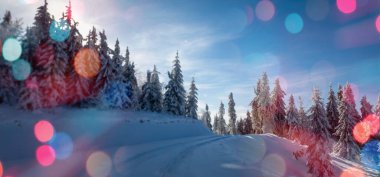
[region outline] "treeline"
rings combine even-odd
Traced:
[[[213,127],[208,121],[210,113],[207,106],[205,112],[202,117],[204,122],[218,134],[235,134],[235,129],[237,134],[253,134],[272,133],[278,136],[296,141],[300,144],[308,146],[306,150],[295,153],[295,157],[306,156],[308,162],[309,172],[317,176],[332,176],[332,171],[330,153],[343,158],[360,163],[360,149],[364,144],[372,139],[379,139],[380,113],[380,97],[375,108],[368,102],[365,95],[360,101],[360,115],[357,110],[353,92],[350,84],[348,83],[343,87],[340,85],[336,94],[331,85],[330,86],[326,105],[323,102],[319,89],[315,87],[312,91],[312,98],[311,107],[305,111],[301,97],[298,98],[299,105],[297,109],[294,96],[290,94],[287,106],[285,103],[284,98],[286,94],[281,87],[279,79],[276,79],[274,89],[270,91],[268,76],[265,72],[257,83],[255,90],[255,96],[250,104],[252,110],[247,112],[247,116],[239,120],[234,124],[236,117],[233,98],[231,93],[229,99],[229,111],[230,122],[227,127],[224,118],[224,103],[220,104],[219,112],[215,115]]]
[[[99,32],[93,27],[85,38],[77,29],[78,23],[72,18],[71,3],[67,7],[66,12],[57,20],[48,13],[48,3],[46,2],[37,9],[33,25],[26,28],[25,35],[22,29],[21,20],[12,19],[11,12],[7,11],[4,16],[0,25],[1,44],[10,39],[17,39],[21,43],[22,53],[17,61],[8,61],[4,52],[1,56],[0,65],[0,101],[5,104],[16,105],[23,109],[30,110],[60,106],[91,107],[140,110],[166,113],[185,116],[197,119],[197,113],[198,92],[193,78],[188,95],[183,85],[183,77],[178,52],[174,60],[172,71],[168,72],[169,82],[165,87],[161,84],[156,66],[154,66],[152,71],[147,71],[146,81],[140,88],[136,78],[135,64],[130,60],[130,52],[127,46],[123,56],[117,39],[113,49],[108,46],[105,30]],[[22,59],[31,70],[25,78],[15,77],[21,71],[14,68],[15,64]],[[21,68],[22,73],[29,68]]]

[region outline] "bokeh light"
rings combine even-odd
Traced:
[[[363,121],[368,123],[369,125],[370,131],[370,135],[374,136],[374,135],[378,134],[380,127],[380,119],[377,115],[373,114],[371,114],[367,116]]]
[[[55,152],[53,148],[48,145],[43,145],[39,147],[38,147],[36,151],[36,158],[38,162],[41,166],[49,166],[54,163],[55,159]]]
[[[295,34],[301,32],[303,28],[304,24],[302,17],[298,14],[296,13],[292,13],[288,15],[285,20],[285,26],[288,32]]]
[[[28,61],[21,59],[18,60],[12,63],[12,71],[13,77],[17,80],[21,81],[27,79],[31,73],[32,69],[30,63]]]
[[[366,143],[369,139],[371,134],[370,125],[369,123],[365,121],[362,121],[358,123],[354,126],[353,133],[353,135],[356,141],[362,144]]]
[[[2,53],[5,60],[12,62],[18,59],[21,55],[22,51],[21,42],[14,38],[8,38],[4,43],[2,47]]]
[[[4,176],[3,175],[3,170],[4,172],[2,162],[0,160],[0,177]]]
[[[275,14],[275,7],[271,1],[267,0],[262,0],[257,4],[256,9],[256,14],[257,18],[263,21],[268,21],[272,19]]]
[[[326,18],[329,12],[330,8],[328,0],[308,0],[306,6],[306,13],[309,17],[311,19],[315,21],[320,21]]]
[[[127,168],[125,162],[127,160],[128,156],[127,148],[124,146],[119,148],[117,148],[119,149],[115,152],[113,160],[114,166],[116,170],[119,174],[126,174]]]
[[[367,167],[369,167],[373,169],[380,170],[380,141],[376,140],[374,140],[365,144],[363,148],[361,150],[361,162]]]
[[[25,0],[23,1],[27,4],[34,4],[38,2],[40,0]]]
[[[280,156],[276,154],[270,154],[266,156],[261,163],[261,171],[264,177],[265,176],[284,176],[286,171],[286,164],[284,159]]]
[[[349,167],[351,168],[344,169],[340,176],[341,177],[365,177],[365,175],[363,171],[359,169],[353,167]]]
[[[337,0],[336,3],[339,11],[343,12],[341,13],[349,14],[355,11],[356,9],[356,0]]]
[[[40,120],[42,121],[37,122],[34,127],[34,133],[37,140],[44,143],[45,142],[47,142],[51,140],[54,134],[54,128],[52,124],[48,121],[44,120]]]
[[[72,154],[74,146],[72,139],[68,134],[61,132],[57,133],[56,133],[53,138],[49,143],[51,147],[55,150],[56,155],[56,159],[61,160],[66,159]]]
[[[93,49],[85,48],[79,51],[75,57],[74,62],[74,67],[76,72],[81,76],[87,78],[91,78],[97,75],[99,71],[100,67],[100,65],[99,54],[95,51]]]
[[[375,24],[376,29],[380,34],[380,15],[378,15],[376,19]]]
[[[61,19],[58,21],[54,20],[50,25],[49,34],[51,38],[52,39],[58,42],[62,42],[66,40],[69,37],[70,33],[70,27],[66,20],[65,19]]]
[[[86,165],[86,169],[89,176],[94,177],[105,177],[109,176],[110,173],[112,168],[112,162],[110,158],[106,153],[99,151],[91,154],[87,160]]]

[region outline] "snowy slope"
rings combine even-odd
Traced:
[[[53,177],[90,176],[103,177],[107,176],[118,177],[126,176],[137,177],[143,176],[176,177],[212,176],[221,177],[227,177],[232,176],[236,177],[289,176],[308,176],[305,160],[295,160],[292,153],[303,148],[298,145],[285,139],[268,134],[262,135],[236,136],[218,136],[214,135],[198,121],[182,117],[176,117],[163,114],[140,112],[108,111],[91,109],[75,109],[61,108],[47,111],[27,112],[8,107],[0,107],[0,160],[4,167],[4,176],[31,177],[39,177],[44,176]],[[54,126],[56,133],[63,132],[72,139],[64,144],[73,144],[73,150],[69,152],[64,152],[67,158],[61,159],[56,159],[52,165],[44,167],[37,162],[35,154],[37,147],[44,144],[37,141],[33,132],[34,124],[41,119],[48,120]],[[334,162],[336,177],[344,170],[356,165],[337,158]],[[373,172],[369,176],[379,175]]]

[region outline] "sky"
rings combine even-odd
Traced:
[[[190,85],[191,78],[194,77],[199,91],[199,112],[203,112],[206,102],[210,107],[213,118],[221,101],[227,106],[229,93],[233,92],[239,117],[244,117],[246,111],[250,109],[249,103],[254,98],[254,87],[264,71],[268,73],[272,89],[276,78],[280,79],[281,85],[286,92],[286,103],[290,94],[301,96],[306,107],[310,105],[312,87],[319,87],[325,102],[330,83],[336,91],[338,84],[352,83],[357,104],[362,96],[366,95],[372,104],[376,104],[380,88],[380,20],[376,20],[380,12],[380,1],[362,0],[336,0],[201,0],[197,1],[169,0],[72,0],[74,20],[79,22],[79,29],[84,37],[93,25],[99,30],[106,30],[109,46],[113,48],[116,38],[120,40],[122,51],[128,46],[131,53],[131,60],[135,62],[139,78],[143,83],[146,71],[156,65],[160,73],[160,81],[167,83],[167,71],[171,70],[176,51],[178,50],[183,71],[186,90]],[[24,27],[32,24],[37,7],[43,4],[43,0],[0,0],[0,13],[10,10],[14,17],[23,19]],[[48,7],[50,13],[59,19],[68,4],[68,0],[50,0]]]

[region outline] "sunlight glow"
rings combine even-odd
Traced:
[[[372,115],[368,115],[363,121],[368,123],[369,125],[370,131],[370,135],[374,136],[375,135],[379,132],[380,126],[380,118],[374,114],[370,114]]]
[[[352,167],[344,170],[343,171],[340,176],[341,177],[365,177],[364,172],[362,170]]]
[[[12,63],[12,73],[14,78],[19,81],[26,80],[28,78],[31,73],[32,69],[30,63],[28,61],[21,59],[18,60]]]
[[[14,38],[8,38],[4,43],[2,47],[2,53],[5,60],[12,62],[18,59],[21,55],[22,51],[21,42]]]
[[[271,1],[267,0],[262,0],[257,4],[256,9],[256,14],[257,18],[263,21],[268,21],[272,19],[275,13],[275,7]]]
[[[357,6],[356,1],[357,0],[337,0],[337,2],[336,3],[339,10],[340,11],[345,14],[349,14],[355,11]]]
[[[76,72],[81,76],[87,78],[91,78],[97,75],[99,71],[100,67],[99,53],[94,50],[89,48],[84,48],[79,51],[75,57],[74,62],[74,67]]]
[[[52,124],[48,121],[44,120],[40,120],[42,121],[37,122],[34,127],[34,133],[37,140],[43,143],[51,140],[54,134],[54,128]]]
[[[110,158],[106,153],[99,151],[91,154],[87,160],[86,165],[86,169],[89,176],[94,177],[105,177],[109,176],[110,173],[112,168],[112,162]]]
[[[369,139],[371,134],[370,125],[369,123],[365,121],[362,121],[358,123],[354,126],[353,133],[353,135],[356,141],[362,144],[366,143]]]
[[[54,163],[55,159],[55,152],[53,148],[48,145],[43,145],[39,147],[38,148],[36,151],[36,158],[38,162],[41,166],[49,166]]]
[[[288,15],[285,20],[285,26],[288,32],[294,34],[296,34],[302,31],[304,24],[302,17],[298,14],[296,13],[292,13]]]

